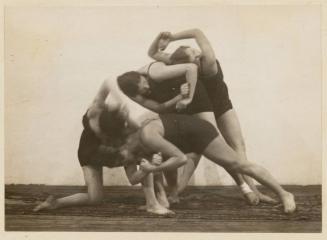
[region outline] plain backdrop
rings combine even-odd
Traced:
[[[241,123],[249,160],[256,162],[268,169],[283,184],[321,184],[322,173],[321,152],[321,84],[321,61],[320,6],[230,6],[185,7],[143,7],[139,6],[109,7],[9,7],[5,9],[5,183],[72,185],[84,184],[83,176],[77,157],[77,148],[82,128],[81,119],[104,79],[115,81],[117,75],[129,70],[135,70],[151,61],[146,53],[151,42],[160,31],[170,31],[174,32],[196,27],[202,29],[211,42],[222,67],[231,98]],[[225,171],[203,158],[190,183],[197,185],[228,185],[234,183]],[[105,185],[124,185],[128,183],[122,168],[104,170]],[[144,112],[142,108],[130,102],[132,114],[137,116]],[[172,51],[180,44],[196,45],[190,40],[177,42],[171,45],[167,51]]]

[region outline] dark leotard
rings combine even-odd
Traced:
[[[206,148],[218,135],[218,133],[216,129],[213,125],[206,121],[189,115],[179,114],[160,114],[160,118],[162,122],[164,129],[164,138],[179,148],[182,152],[187,153],[194,152],[200,154],[202,154]]]
[[[218,61],[216,59],[218,71],[216,74],[210,76],[206,76],[200,73],[199,75],[199,79],[203,84],[207,92],[209,98],[212,105],[216,120],[217,121],[219,117],[227,111],[233,108],[232,103],[229,97],[228,90],[227,86],[223,79],[224,78],[222,70]]]
[[[151,92],[147,97],[148,98],[161,103],[165,102],[175,97],[180,94],[180,86],[186,82],[185,76],[166,80],[161,82],[157,82],[152,79],[149,74],[149,69],[153,63],[149,65],[147,77],[148,75],[148,81],[150,86]],[[212,112],[213,109],[208,96],[202,82],[201,81],[197,81],[193,98],[192,102],[187,106],[187,108],[178,113],[186,114],[190,114],[190,115],[203,112]],[[177,113],[176,108],[173,108],[167,112]]]
[[[83,124],[84,128],[80,139],[78,151],[78,158],[81,166],[89,165],[99,167],[105,166],[111,168],[116,167],[123,166],[122,159],[123,159],[118,150],[110,145],[112,144],[106,145],[102,144],[101,140],[97,137],[91,128],[90,129],[89,120],[86,113],[83,117]]]

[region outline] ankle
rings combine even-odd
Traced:
[[[238,185],[242,193],[245,195],[249,193],[255,192],[249,187],[249,185],[247,183],[243,182],[242,184]]]

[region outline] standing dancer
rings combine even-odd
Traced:
[[[196,64],[188,63],[173,65],[167,65],[161,62],[155,62],[143,67],[138,71],[127,72],[118,77],[117,81],[120,88],[124,93],[134,101],[147,108],[157,113],[174,112],[192,115],[208,121],[216,127],[216,123],[212,105],[202,82],[198,80],[198,68]],[[184,168],[183,174],[179,181],[179,185],[177,185],[177,170],[164,172],[169,186],[171,186],[171,194],[169,198],[171,202],[179,202],[178,195],[186,186],[200,159],[201,155],[193,154],[189,156],[190,160]],[[232,172],[229,172],[236,182],[241,188],[242,193],[250,204],[257,204],[259,200],[258,196],[254,193],[244,181],[242,177]],[[158,45],[161,36],[156,39],[152,45]],[[260,194],[266,198],[273,201],[270,197]]]
[[[223,73],[214,51],[209,41],[200,29],[191,29],[173,34],[166,32],[159,34],[150,47],[148,55],[158,61],[164,62],[170,65],[174,64],[195,63],[199,68],[198,81],[203,83],[213,108],[216,124],[223,137],[229,146],[232,147],[239,156],[240,161],[247,161],[245,145],[239,121],[228,94],[228,89],[223,77]],[[245,192],[254,191],[257,197],[255,197],[247,198],[252,204],[256,204],[260,201],[271,203],[277,202],[268,196],[260,193],[254,184],[251,178],[247,176],[238,175],[233,177],[236,182]],[[199,162],[194,162],[194,164],[187,164],[178,185],[175,180],[172,195],[177,198],[178,194],[185,188],[196,167]],[[173,54],[163,52],[170,42],[184,39],[195,39],[201,51],[190,47],[184,46],[179,47]],[[170,176],[171,179],[177,178],[173,176]],[[233,176],[234,172],[228,172]],[[249,185],[251,189],[249,189],[245,182]]]

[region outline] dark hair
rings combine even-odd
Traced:
[[[185,50],[189,48],[188,46],[180,46],[180,47],[176,49],[172,55],[170,57],[171,64],[175,64],[188,63],[189,61],[189,57],[186,53]]]
[[[141,74],[138,72],[134,71],[130,71],[123,74],[118,77],[117,80],[119,88],[121,89],[123,93],[130,97],[134,97],[138,94],[138,90],[139,90],[138,84],[140,80]]]
[[[119,111],[109,111],[105,108],[101,113],[99,119],[99,126],[101,130],[106,136],[114,138],[118,138],[122,136],[125,125],[125,120],[119,117],[118,112]]]

